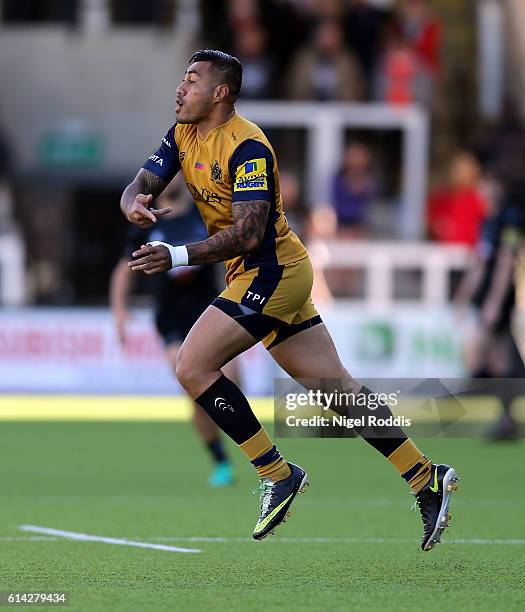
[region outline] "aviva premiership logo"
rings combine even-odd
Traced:
[[[222,170],[219,165],[217,159],[211,167],[211,180],[215,182],[221,182],[222,178]]]
[[[249,160],[237,168],[236,179],[234,187],[234,191],[239,192],[255,190],[265,190],[268,188],[267,183],[267,177],[266,158],[258,158],[260,159]]]

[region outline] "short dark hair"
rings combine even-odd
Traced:
[[[206,61],[211,63],[213,68],[217,71],[221,73],[223,80],[229,87],[231,98],[235,101],[240,91],[242,83],[242,74],[243,70],[241,62],[234,56],[218,50],[207,49],[198,51],[189,59],[189,64],[196,62]]]

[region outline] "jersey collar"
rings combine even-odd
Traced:
[[[197,137],[200,142],[205,143],[212,134],[216,131],[222,128],[223,128],[233,122],[237,117],[237,112],[234,108],[234,113],[232,117],[227,121],[224,123],[220,124],[208,132],[208,133],[205,138],[202,138],[199,134],[198,129],[196,130],[197,134]]]

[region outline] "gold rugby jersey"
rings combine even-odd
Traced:
[[[255,252],[229,260],[225,264],[227,268],[226,280],[228,284],[238,274],[260,267],[270,267],[279,268],[307,257],[307,252],[300,240],[290,229],[283,211],[283,205],[280,190],[278,169],[275,154],[267,138],[258,126],[235,113],[229,121],[211,130],[204,139],[199,136],[196,124],[175,124],[165,135],[159,148],[142,166],[169,183],[181,169],[188,189],[198,208],[210,235],[233,225],[232,202],[260,200],[270,201],[270,210],[262,244]]]

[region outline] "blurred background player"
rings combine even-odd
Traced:
[[[154,302],[155,326],[164,344],[166,357],[174,373],[179,348],[194,323],[213,299],[218,295],[220,290],[213,266],[193,266],[176,268],[164,274],[160,274],[149,280]],[[176,178],[167,190],[156,199],[158,209],[170,208],[171,212],[160,218],[155,226],[144,230],[135,225],[129,228],[125,250],[111,277],[110,298],[114,321],[120,343],[124,345],[126,341],[126,327],[131,318],[128,308],[128,298],[132,288],[134,274],[126,264],[132,253],[150,240],[168,240],[176,244],[206,239],[207,233],[197,209],[182,191],[186,187]],[[209,416],[197,403],[193,404],[193,425],[212,456],[215,465],[209,480],[210,486],[225,486],[233,483],[234,478],[232,466],[227,456],[219,429]],[[228,363],[229,375],[236,378],[235,367]]]
[[[464,336],[463,354],[466,367],[473,378],[506,378],[523,377],[525,371],[511,331],[512,317],[515,305],[516,291],[515,277],[517,260],[523,240],[525,227],[525,216],[521,201],[522,186],[515,181],[510,181],[505,188],[494,183],[487,199],[492,210],[483,225],[473,264],[464,276],[456,294],[456,307],[461,316],[469,304],[475,307],[474,324]],[[488,438],[495,440],[516,439],[517,428],[511,414],[514,392],[502,384],[498,394],[502,405],[502,415],[488,432]]]

